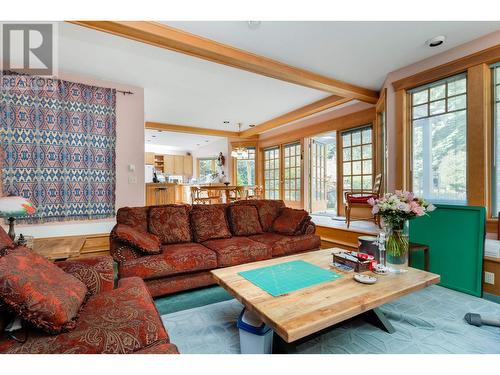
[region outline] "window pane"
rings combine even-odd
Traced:
[[[363,174],[372,174],[372,160],[366,160],[368,161],[363,161]]]
[[[466,78],[457,79],[453,77],[444,83],[448,88],[445,99],[429,103],[430,113],[422,116],[427,103],[423,103],[418,107],[412,107],[412,163],[413,167],[412,174],[412,185],[414,193],[428,199],[438,201],[465,202],[466,196]],[[429,89],[431,93],[430,99],[440,98],[442,94],[442,85]],[[445,106],[446,98],[448,103],[447,109]]]
[[[350,134],[347,134],[342,137],[343,148],[344,147],[351,146],[351,138]]]
[[[356,175],[356,174],[360,175],[361,173],[361,161],[357,161],[352,163],[352,174]]]
[[[361,190],[361,176],[353,176],[352,179],[352,185],[353,183],[352,189],[355,190]]]
[[[461,95],[449,99],[448,102],[448,111],[452,111],[460,109],[465,109],[466,107],[466,95]]]
[[[363,191],[371,191],[372,189],[372,176],[363,176],[362,185]]]
[[[343,174],[346,175],[351,175],[351,163],[349,162],[343,164]]]
[[[463,93],[467,92],[466,91],[466,79],[464,78],[462,79],[453,81],[448,83],[448,96],[451,96]]]
[[[415,105],[416,105],[424,103],[428,101],[428,90],[422,90],[424,91],[416,92],[414,93],[412,97],[412,104]]]
[[[352,133],[352,144],[353,146],[360,145],[361,143],[361,132],[354,132],[356,133]]]
[[[360,160],[361,158],[361,147],[359,146],[352,148],[352,160]]]
[[[343,151],[343,160],[347,161],[350,160],[351,160],[351,148],[344,148]]]
[[[495,103],[493,107],[494,142],[494,149],[495,153],[494,158],[495,164],[492,175],[492,199],[493,203],[492,212],[492,216],[497,217],[500,210],[500,65],[492,69],[493,77],[493,81],[495,86],[493,92],[493,102]]]
[[[363,130],[362,135],[362,143],[364,144],[368,144],[372,142],[371,138],[372,132],[370,127],[369,129],[367,129]]]
[[[429,107],[430,115],[440,114],[445,112],[446,110],[446,101],[444,100],[440,100],[435,102],[430,103],[430,109]]]
[[[413,111],[412,118],[415,119],[428,116],[428,111],[427,113],[428,107],[428,105],[426,104],[415,107],[413,107]]]
[[[444,98],[446,93],[446,86],[447,85],[443,84],[438,86],[430,88],[430,99],[431,101]]]
[[[370,144],[371,145],[366,145],[362,146],[362,158],[364,159],[368,159],[372,157],[372,145]]]

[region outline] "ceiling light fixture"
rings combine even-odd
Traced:
[[[445,43],[446,37],[447,36],[441,35],[432,38],[426,41],[426,45],[431,48],[437,47]]]
[[[248,158],[248,150],[247,148],[240,145],[236,146],[231,152],[231,157],[236,158],[244,159]],[[238,132],[241,132],[241,123],[238,123]]]
[[[229,121],[226,120],[222,122],[225,124],[229,124]]]
[[[252,128],[256,126],[255,124],[250,124],[249,127]]]

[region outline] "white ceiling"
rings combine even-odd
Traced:
[[[149,146],[163,146],[164,150],[177,151],[193,151],[199,148],[220,140],[225,138],[221,137],[204,135],[191,134],[165,131],[160,131],[149,129],[145,129],[145,139],[146,149]]]
[[[327,96],[326,93],[225,66],[167,50],[66,23],[61,23],[59,30],[59,70],[80,73],[111,81],[145,87],[145,120],[216,129],[236,131],[238,122],[242,122],[242,130],[247,129],[249,124],[257,124]],[[224,120],[230,121],[229,125],[223,124]]]
[[[145,91],[145,120],[225,130],[237,130],[236,123],[241,122],[243,131],[250,124],[257,124],[327,96],[326,93],[273,79],[200,59],[66,23],[61,23],[59,29],[59,68],[64,71],[83,74],[106,80],[143,87]],[[463,43],[499,29],[500,22],[264,22],[255,30],[251,30],[245,21],[165,22],[170,25],[299,67],[378,91],[388,73]],[[444,33],[448,38],[444,46],[433,49],[424,46],[425,39]],[[230,121],[229,125],[222,124],[224,120]]]
[[[500,22],[403,22],[319,21],[288,22],[284,21],[263,21],[257,29],[251,30],[246,21],[205,21],[173,22],[165,21],[168,25],[286,63],[298,67],[364,87],[379,91],[388,73],[482,36],[500,29]],[[444,35],[448,38],[444,45],[431,49],[425,45],[425,41],[437,35]]]

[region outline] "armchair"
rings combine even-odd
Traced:
[[[345,206],[346,222],[348,229],[352,220],[351,216],[351,212],[352,208],[372,208],[368,202],[370,198],[378,199],[380,195],[381,183],[382,175],[378,174],[375,179],[372,190],[370,191],[361,191],[345,192]],[[353,220],[373,220],[375,224],[381,227],[380,222],[380,218],[378,215],[374,215],[369,218],[357,218]]]

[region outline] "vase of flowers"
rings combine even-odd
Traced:
[[[372,207],[372,213],[375,215],[380,215],[383,221],[385,237],[386,260],[388,268],[392,272],[405,272],[408,265],[409,239],[409,220],[418,217],[423,216],[435,209],[435,206],[426,202],[424,199],[416,197],[413,193],[406,191],[397,191],[394,193],[387,193],[379,199],[375,199],[371,198],[368,202]]]

